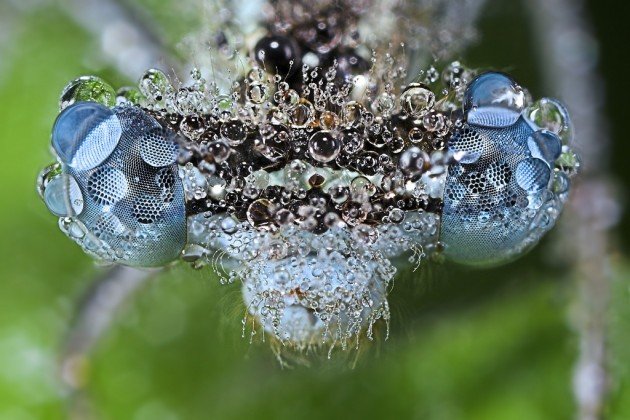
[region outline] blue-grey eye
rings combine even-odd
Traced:
[[[61,164],[60,172],[51,176],[43,192],[44,200],[51,211],[61,217],[69,217],[73,227],[65,231],[88,252],[104,260],[137,266],[160,266],[177,259],[186,242],[186,214],[183,188],[175,161],[179,150],[174,133],[162,127],[155,119],[138,107],[122,107],[111,109],[93,102],[78,102],[66,108],[59,116],[53,130],[52,143]]]
[[[463,126],[454,132],[449,142],[449,149],[461,155],[460,161],[449,167],[445,188],[441,232],[441,240],[445,247],[445,254],[453,260],[470,265],[492,265],[507,262],[531,248],[553,224],[563,205],[565,197],[555,194],[551,187],[555,160],[561,155],[561,141],[556,134],[539,128],[522,113],[525,107],[523,90],[509,77],[501,73],[489,72],[479,76],[468,85],[464,103],[467,119]],[[553,216],[543,225],[539,224],[545,212]]]

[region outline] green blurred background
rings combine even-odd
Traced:
[[[114,419],[285,418],[560,419],[574,416],[571,382],[578,343],[570,322],[571,303],[575,300],[575,284],[568,265],[558,261],[560,231],[555,231],[534,251],[512,265],[479,272],[450,265],[428,265],[418,272],[404,271],[397,277],[390,300],[393,318],[389,340],[366,346],[353,369],[348,358],[336,354],[331,361],[315,356],[310,365],[281,369],[267,344],[242,339],[238,286],[221,286],[209,270],[195,271],[180,265],[150,282],[120,313],[90,361],[88,391],[98,416]],[[118,86],[131,83],[99,58],[99,42],[74,23],[56,1],[37,0],[19,1],[0,0],[0,137],[2,143],[0,233],[0,419],[67,418],[65,392],[56,379],[57,356],[76,305],[99,269],[71,242],[62,235],[34,191],[36,173],[51,160],[48,150],[49,132],[57,111],[58,94],[69,80],[82,74],[97,74]],[[526,12],[518,2],[494,0],[487,6],[481,22],[482,42],[467,51],[463,61],[470,65],[507,69],[537,97],[545,91]],[[630,39],[622,31],[625,12],[592,0],[587,4],[600,44],[602,70],[607,82],[607,112],[612,124],[614,164],[610,167],[623,194],[630,170],[624,159],[630,149],[622,130],[627,106],[627,65],[620,65],[619,49]],[[609,418],[630,419],[630,316],[629,269],[622,251],[627,245],[628,218],[615,230],[620,243],[615,247],[608,336],[611,392],[606,411]],[[176,38],[183,25],[172,12],[177,2],[146,1],[142,2],[155,20],[170,30],[166,37]]]

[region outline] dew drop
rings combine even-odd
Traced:
[[[547,98],[542,98],[527,108],[525,114],[529,120],[539,127],[557,134],[562,140],[564,145],[570,143],[572,136],[572,128],[568,113],[564,105],[555,99]]]
[[[220,133],[223,138],[227,141],[230,146],[237,146],[243,143],[247,137],[247,130],[244,123],[238,119],[232,119],[227,121],[226,121],[221,124]]]
[[[435,95],[433,92],[423,85],[418,83],[413,83],[401,94],[400,101],[402,109],[407,115],[414,117],[420,117],[435,105]]]
[[[84,203],[82,194],[78,184],[72,175],[62,173],[51,179],[47,184],[43,192],[43,198],[49,210],[54,214],[60,217],[65,217],[79,215],[83,211]]]
[[[289,114],[289,118],[291,123],[294,127],[299,128],[306,127],[314,121],[315,115],[315,110],[312,104],[308,101],[304,99],[301,99],[295,108],[291,110]]]
[[[148,69],[140,79],[139,84],[139,91],[145,96],[152,106],[161,105],[165,99],[167,95],[171,93],[173,89],[167,76],[161,71],[157,69]]]
[[[540,130],[535,132],[528,138],[527,143],[529,149],[532,157],[541,159],[551,164],[560,156],[562,147],[560,138],[557,135],[550,131],[544,130]]]
[[[341,141],[330,131],[321,131],[312,135],[309,141],[308,148],[312,158],[319,162],[325,163],[334,160],[340,153],[342,145]]]
[[[417,147],[413,146],[401,154],[399,165],[402,171],[406,174],[413,177],[421,175],[427,168],[430,162],[429,155]]]
[[[102,79],[95,76],[84,76],[70,82],[63,90],[60,99],[60,111],[77,102],[87,101],[98,103],[108,107],[113,107],[116,103],[116,93],[113,88]]]
[[[269,199],[258,199],[250,204],[247,210],[247,219],[251,225],[257,228],[267,228],[274,223],[274,205]]]

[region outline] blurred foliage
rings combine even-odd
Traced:
[[[91,360],[88,392],[98,414],[111,419],[242,418],[286,418],[561,419],[573,416],[571,377],[577,344],[567,317],[574,290],[568,267],[549,263],[554,241],[550,237],[534,252],[512,265],[480,272],[447,265],[428,265],[419,272],[405,271],[398,276],[390,299],[393,315],[389,340],[363,344],[355,368],[351,367],[354,357],[333,353],[333,358],[313,357],[310,365],[281,369],[267,343],[242,338],[238,286],[220,286],[209,270],[194,271],[182,265],[150,282],[123,310]],[[35,174],[51,160],[47,150],[51,125],[57,113],[58,96],[67,81],[78,75],[96,73],[116,84],[127,82],[98,60],[98,45],[54,6],[22,15],[12,29],[11,43],[0,44],[0,133],[4,149],[0,175],[3,197],[0,214],[0,419],[66,418],[67,401],[56,377],[58,351],[76,304],[98,268],[60,233],[34,191]],[[539,93],[534,58],[511,47],[500,34],[510,30],[512,43],[528,46],[527,28],[518,8],[504,6],[491,9],[480,28],[495,47],[476,46],[469,53],[472,65],[510,67],[518,78]],[[629,269],[618,268],[613,287],[614,296],[610,306],[610,364],[613,390],[608,409],[611,418],[630,418],[630,340]]]

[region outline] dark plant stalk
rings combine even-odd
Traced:
[[[598,71],[597,43],[587,20],[584,0],[537,0],[529,3],[533,15],[546,83],[564,101],[571,113],[575,128],[577,148],[583,156],[582,178],[575,192],[566,226],[571,238],[572,249],[564,250],[574,254],[575,300],[571,309],[571,321],[578,334],[579,354],[574,368],[573,381],[573,391],[577,406],[576,418],[587,420],[602,418],[609,386],[606,351],[607,308],[610,294],[609,230],[617,221],[619,210],[612,195],[612,190],[605,170],[608,166],[610,140],[603,108],[604,98],[603,81]]]
[[[156,67],[175,72],[181,70],[181,64],[174,56],[173,52],[165,43],[159,33],[155,30],[156,25],[152,23],[146,14],[122,0],[64,0],[62,4],[64,11],[75,21],[99,41],[105,57],[121,74],[132,80],[137,80],[147,69]]]
[[[157,269],[151,270],[143,270],[121,266],[114,266],[101,273],[96,279],[92,279],[91,286],[85,293],[79,305],[67,334],[63,342],[59,364],[59,374],[61,380],[68,390],[71,404],[70,411],[74,418],[86,418],[90,411],[88,399],[84,398],[84,388],[89,378],[90,356],[94,348],[105,333],[109,331],[116,315],[133,294],[162,270]]]

